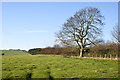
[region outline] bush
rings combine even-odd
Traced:
[[[94,46],[90,47],[90,49],[89,54],[93,55],[97,55],[95,54],[103,56],[106,54],[106,55],[110,55],[110,54],[115,56],[116,55],[118,54],[118,45],[116,43],[112,42],[107,42],[107,43],[96,45],[98,46]]]
[[[116,43],[112,42],[108,42],[103,44],[99,44],[96,46],[86,47],[84,50],[84,54],[82,54],[86,57],[91,55],[96,56],[96,55],[101,56],[99,55],[104,56],[105,56],[105,53],[108,57],[111,53],[111,55],[116,56],[117,55],[119,51],[118,50],[118,45]],[[49,54],[58,55],[62,55],[64,57],[75,56],[79,56],[79,49],[75,47],[52,47],[54,48],[50,47],[46,47],[48,48],[45,48],[37,52],[37,54]],[[35,51],[33,49],[31,52],[33,51],[33,55]]]
[[[61,50],[60,52],[61,48],[45,48],[40,51],[36,53],[39,54],[56,54],[56,55],[60,54]]]
[[[29,53],[33,55],[36,55],[38,51],[39,52],[43,49],[39,48],[36,48],[28,50],[28,54]]]
[[[79,51],[78,48],[72,47],[68,47],[66,48],[62,48],[61,53],[61,55],[66,56],[64,57],[71,56],[78,56],[79,55]]]
[[[2,53],[2,56],[6,54]]]

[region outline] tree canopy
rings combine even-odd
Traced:
[[[58,39],[63,43],[70,46],[73,45],[79,47],[80,57],[82,57],[84,52],[84,49],[86,46],[98,43],[102,41],[101,36],[102,32],[102,28],[104,24],[103,22],[104,16],[101,15],[100,11],[96,8],[89,7],[87,8],[81,9],[80,11],[76,12],[74,16],[70,17],[62,26],[62,29],[56,34]]]

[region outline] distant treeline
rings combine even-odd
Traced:
[[[28,52],[26,50],[16,49],[10,49],[7,51],[19,51]]]
[[[118,52],[120,52],[118,49],[118,45],[116,43],[112,42],[108,42],[103,44],[99,44],[96,46],[90,46],[85,48],[84,51],[84,56],[93,55],[99,55],[103,56],[106,55],[110,55],[110,54],[114,56],[118,54]],[[33,55],[40,54],[52,54],[56,55],[71,56],[79,56],[79,52],[78,48],[74,47],[48,47],[46,48],[42,48],[44,49],[40,48],[30,49],[28,52]]]
[[[2,51],[2,55],[29,55],[27,51],[26,50],[22,50],[18,49],[20,50],[14,49],[10,49],[8,50],[0,50]]]

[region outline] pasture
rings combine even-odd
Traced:
[[[2,54],[3,53],[6,55],[31,55],[27,53],[28,52],[18,51],[6,50],[2,50]]]
[[[6,79],[9,78],[117,78],[118,76],[118,61],[116,60],[105,60],[89,59],[81,58],[83,59],[75,58],[64,58],[60,56],[48,55],[31,55],[23,53],[24,54],[18,55],[4,55],[2,58],[2,78]]]

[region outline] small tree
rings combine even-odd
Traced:
[[[120,29],[119,25],[117,25],[113,27],[112,35],[115,40],[115,41],[117,45],[118,56],[120,56],[119,54],[120,50]]]
[[[117,25],[114,27],[113,28],[112,35],[116,42],[119,43],[120,43],[119,36],[120,38],[120,33],[119,26]]]
[[[56,44],[52,47],[55,48],[61,48],[61,46],[57,44]]]
[[[92,44],[96,45],[94,44],[101,42],[101,38],[100,36],[102,32],[102,30],[101,26],[104,25],[102,19],[104,18],[100,13],[100,12],[97,8],[93,8],[89,7],[91,8],[85,8],[77,12],[76,13],[74,16],[69,18],[66,23],[64,23],[62,28],[61,31],[60,31],[55,35],[57,35],[57,39],[58,39],[63,43],[70,46],[73,45],[78,47],[79,48],[79,52],[80,56],[78,57],[83,57],[84,49],[87,46]]]

